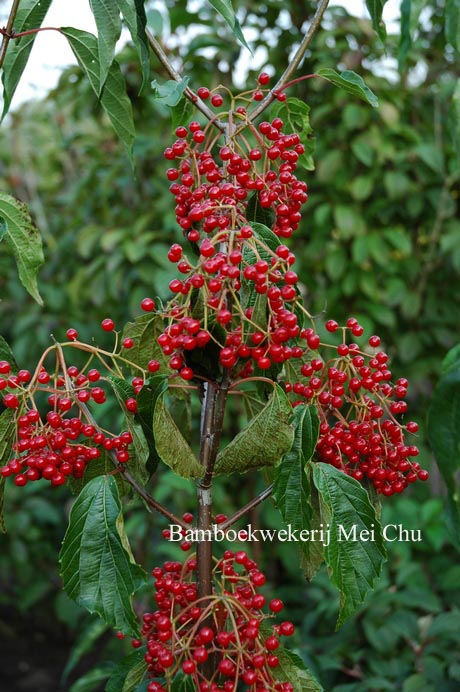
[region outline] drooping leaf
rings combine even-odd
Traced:
[[[141,426],[149,447],[149,457],[146,464],[146,468],[150,475],[154,473],[161,459],[158,454],[156,449],[153,431],[153,422],[155,406],[159,396],[165,393],[167,389],[167,378],[163,375],[155,375],[148,380],[140,392],[137,398],[138,409],[134,419],[139,422]]]
[[[44,264],[44,259],[41,236],[32,220],[27,206],[15,198],[5,193],[0,193],[0,221],[6,230],[4,237],[7,244],[11,249],[15,258],[21,282],[32,297],[41,305],[44,305],[37,286],[37,275],[39,268]]]
[[[137,688],[144,678],[148,668],[148,664],[145,660],[145,647],[132,652],[120,661],[111,675],[105,688],[105,692],[134,692]]]
[[[31,34],[10,40],[4,62],[2,74],[3,90],[3,109],[1,120],[6,116],[16,89],[27,63],[37,34]],[[14,24],[14,29],[16,34],[33,29],[40,28],[50,6],[53,0],[21,0]]]
[[[329,464],[317,462],[312,464],[313,480],[319,494],[321,513],[323,524],[329,531],[329,545],[325,545],[325,558],[332,582],[340,592],[341,607],[337,623],[337,628],[351,615],[362,602],[380,574],[386,553],[382,536],[381,527],[374,508],[371,504],[365,490],[359,482]]]
[[[148,81],[150,71],[149,50],[146,33],[147,18],[146,16],[144,0],[116,0],[118,7],[129,30],[134,44],[137,50],[141,67],[142,77],[142,83],[140,92],[142,92]]]
[[[108,379],[113,389],[118,401],[124,412],[127,427],[133,439],[132,448],[129,461],[129,471],[140,483],[145,485],[150,477],[146,467],[149,457],[149,446],[140,423],[136,422],[135,416],[126,410],[125,401],[134,395],[134,391],[132,385],[123,379],[109,375]]]
[[[187,75],[180,82],[175,80],[169,80],[162,84],[159,84],[156,79],[152,82],[153,96],[159,103],[172,108],[177,106],[182,98],[185,90],[190,79]]]
[[[85,486],[72,507],[69,522],[60,553],[61,573],[64,589],[67,595],[92,613],[96,612],[111,626],[133,636],[137,636],[139,631],[138,624],[132,606],[132,596],[145,580],[145,573],[135,562],[130,549],[124,526],[120,500],[116,483],[112,476],[99,476]]]
[[[398,50],[398,68],[400,72],[404,69],[407,57],[412,44],[411,29],[411,0],[402,0],[400,8],[401,13],[400,32],[400,36]]]
[[[386,29],[382,17],[384,5],[385,5],[387,0],[366,0],[366,5],[370,14],[372,21],[372,25],[381,40],[385,42],[386,34]]]
[[[459,347],[455,347],[447,355],[443,363],[442,373],[432,396],[428,416],[428,424],[427,428],[428,438],[442,476],[447,487],[448,495],[447,511],[446,516],[451,534],[457,545],[460,546],[460,508],[458,471],[460,467],[460,352]]]
[[[299,156],[298,164],[307,170],[314,170],[313,154],[315,149],[315,139],[311,136],[313,132],[309,119],[310,107],[304,102],[294,97],[290,97],[283,102],[277,102],[272,106],[271,113],[272,118],[278,117],[282,119],[284,124],[283,130],[286,134],[295,133],[299,135],[301,143],[305,146],[305,152]]]
[[[308,529],[311,516],[311,509],[309,503],[310,490],[308,480],[304,470],[305,465],[312,457],[318,436],[319,422],[316,408],[299,405],[294,410],[291,420],[294,430],[294,439],[291,449],[285,454],[280,463],[275,469],[274,482],[274,487],[272,496],[285,522],[299,529],[304,528]]]
[[[100,102],[107,114],[116,133],[122,142],[130,160],[132,162],[132,153],[135,136],[132,107],[126,92],[126,84],[117,61],[112,61],[101,92],[99,88],[101,70],[99,65],[98,46],[96,37],[90,33],[69,27],[61,29],[62,33],[66,36],[79,64],[87,76],[94,91],[100,98]]]
[[[9,345],[2,335],[0,335],[0,360],[5,360],[10,364],[11,368],[11,372],[17,373],[18,369],[18,366],[13,353]]]
[[[177,426],[168,410],[164,401],[164,393],[158,397],[155,407],[153,419],[153,433],[156,449],[158,454],[164,463],[170,467],[175,473],[184,478],[198,478],[203,475],[203,468]]]
[[[101,685],[109,676],[113,667],[113,663],[103,663],[94,667],[75,681],[68,689],[68,692],[96,692],[96,690],[100,689]]]
[[[300,405],[295,408],[291,420],[294,430],[294,440],[291,450],[285,454],[280,463],[275,469],[274,478],[274,487],[272,496],[276,506],[280,512],[284,522],[297,531],[318,529],[318,513],[312,505],[311,488],[309,476],[305,471],[305,465],[312,457],[317,441],[319,426],[319,422],[316,408]],[[302,541],[297,544],[301,553],[301,565],[306,573],[308,578],[312,578],[323,558],[322,549],[318,550],[317,541]]]
[[[89,0],[92,12],[96,23],[97,31],[97,44],[99,68],[99,88],[98,93],[100,95],[104,86],[111,65],[114,59],[115,51],[115,47],[121,33],[121,21],[118,3],[114,3],[109,0]]]
[[[331,82],[336,86],[357,97],[368,102],[372,107],[378,107],[378,100],[375,94],[369,89],[360,75],[350,70],[346,70],[339,74],[334,70],[330,68],[322,68],[317,71],[318,75]]]
[[[293,443],[294,431],[289,422],[292,411],[289,401],[281,387],[275,385],[272,395],[266,405],[230,443],[218,454],[216,464],[216,473],[243,473],[252,468],[257,468],[265,466],[275,466],[285,453],[289,451]]]
[[[157,360],[160,364],[159,374],[170,374],[170,369],[168,365],[168,359],[164,354],[157,341],[158,337],[162,332],[164,328],[164,321],[159,315],[153,314],[146,314],[137,317],[134,322],[128,322],[125,326],[122,335],[122,339],[128,338],[132,338],[134,342],[133,346],[130,350],[130,362],[146,370],[149,360]]]
[[[249,47],[242,32],[240,24],[236,16],[232,5],[231,0],[207,0],[217,11],[221,15],[232,30],[235,36],[240,43],[249,50]]]

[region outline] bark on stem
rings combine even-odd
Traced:
[[[2,67],[5,59],[7,49],[13,30],[14,23],[18,9],[19,5],[19,0],[14,0],[11,9],[5,29],[1,46],[0,51],[0,68]]]

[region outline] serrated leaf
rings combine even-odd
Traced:
[[[2,75],[3,89],[3,110],[1,120],[5,117],[9,109],[13,97],[27,63],[37,34],[36,33],[10,40],[3,65]],[[14,31],[18,33],[41,27],[43,21],[53,0],[21,0],[14,23]]]
[[[97,612],[107,624],[132,636],[138,636],[139,629],[136,617],[132,608],[132,595],[145,582],[145,573],[134,561],[132,554],[127,548],[128,542],[125,532],[120,500],[116,483],[112,476],[99,476],[85,486],[73,505],[70,515],[68,528],[65,535],[60,553],[61,575],[65,592],[72,599],[92,613]]]
[[[150,71],[149,50],[146,32],[147,19],[145,9],[144,0],[116,0],[119,9],[122,14],[131,35],[134,45],[136,46],[141,67],[142,77],[142,83],[140,92],[142,92],[148,81]]]
[[[260,193],[256,190],[250,197],[247,204],[245,215],[249,223],[254,222],[262,224],[266,227],[270,228],[273,224],[275,216],[273,209],[270,207],[262,207],[259,202],[260,198]]]
[[[160,85],[155,79],[151,84],[153,91],[153,96],[158,102],[166,106],[172,107],[176,107],[179,103],[188,84],[191,79],[187,76],[180,81],[169,80]]]
[[[147,469],[147,464],[150,454],[149,446],[140,423],[137,423],[134,415],[126,410],[125,401],[134,395],[134,391],[132,385],[123,379],[109,375],[108,379],[113,389],[117,399],[125,415],[127,427],[133,439],[132,445],[134,452],[134,459],[131,452],[128,464],[130,473],[143,485],[147,483],[149,476]]]
[[[104,85],[107,78],[110,67],[114,59],[115,51],[115,47],[121,33],[121,22],[119,8],[110,0],[89,0],[91,9],[96,23],[97,31],[97,44],[99,68],[99,86],[98,93],[101,94]]]
[[[72,494],[79,495],[83,488],[91,481],[95,478],[109,474],[114,471],[114,465],[107,451],[103,451],[101,456],[91,461],[86,467],[82,478],[75,478],[71,475],[67,481]],[[129,493],[130,487],[123,478],[122,474],[116,474],[115,478],[121,497]]]
[[[356,73],[350,70],[346,70],[340,74],[331,68],[322,68],[316,72],[320,76],[334,84],[334,85],[359,98],[366,101],[373,107],[378,107],[378,99],[365,83],[362,77]]]
[[[243,46],[250,50],[242,32],[240,24],[235,14],[232,4],[230,0],[207,0],[217,11],[221,15],[232,30],[235,36]]]
[[[37,283],[37,275],[39,268],[44,264],[44,259],[41,236],[31,218],[30,213],[26,205],[10,195],[0,192],[0,219],[6,228],[5,241],[11,249],[15,258],[21,282],[28,292],[42,306],[43,301],[39,293]]]
[[[387,0],[366,0],[366,5],[370,14],[372,21],[372,25],[381,40],[385,42],[386,36],[386,29],[382,17],[383,12],[383,8]]]
[[[317,442],[319,426],[319,422],[316,408],[299,405],[295,409],[290,422],[294,429],[294,440],[291,448],[284,456],[275,470],[273,496],[274,501],[282,516],[285,523],[289,523],[295,528],[309,528],[311,513],[309,502],[310,489],[307,477],[304,471],[305,464],[311,459]]]
[[[164,393],[158,397],[155,407],[153,419],[153,433],[156,449],[159,456],[165,464],[169,466],[175,473],[184,478],[200,478],[203,474],[203,468],[177,426],[167,408],[164,401]]]
[[[252,468],[259,468],[265,466],[275,466],[286,452],[290,451],[294,437],[294,431],[289,422],[292,412],[289,400],[281,387],[275,385],[272,395],[266,405],[230,443],[218,454],[215,467],[216,473],[243,473]]]
[[[148,664],[145,660],[145,647],[134,651],[120,661],[111,675],[105,688],[105,692],[134,692],[144,678],[148,668]]]
[[[289,650],[283,647],[279,647],[275,652],[279,660],[279,664],[276,669],[276,679],[282,682],[290,682],[293,686],[295,692],[323,692],[323,688],[315,678],[311,672],[307,669],[300,656]]]
[[[315,149],[315,139],[311,137],[313,130],[311,126],[309,117],[310,107],[304,102],[294,97],[290,97],[283,102],[276,102],[272,108],[271,113],[272,118],[279,117],[284,121],[283,130],[286,134],[295,133],[299,135],[301,143],[305,146],[305,152],[299,156],[298,164],[307,170],[314,170],[313,154]]]
[[[135,133],[131,103],[126,92],[126,84],[118,64],[115,60],[111,63],[101,92],[99,88],[101,69],[99,63],[98,46],[96,37],[90,33],[69,27],[61,29],[62,33],[67,37],[69,44],[77,59],[79,64],[88,78],[92,88],[100,99],[100,103],[106,112],[116,133],[122,142],[131,162],[133,161],[132,155]]]
[[[317,462],[312,464],[313,480],[319,493],[321,513],[324,526],[329,529],[330,542],[325,548],[325,559],[328,566],[331,582],[340,590],[341,604],[337,628],[351,615],[362,602],[380,574],[386,554],[379,522],[365,490],[359,482],[329,464]],[[371,533],[363,540],[366,531]]]
[[[16,374],[18,370],[18,366],[13,353],[9,345],[2,335],[0,335],[0,360],[6,360],[10,364],[12,373]]]

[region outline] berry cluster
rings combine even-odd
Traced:
[[[216,560],[212,575],[214,588],[212,595],[203,599],[197,599],[196,571],[197,567],[196,557],[190,556],[184,563],[169,561],[153,570],[156,610],[143,615],[142,640],[133,640],[132,644],[136,648],[146,643],[145,659],[151,676],[157,679],[149,683],[147,692],[165,692],[176,674],[181,671],[192,680],[198,692],[232,692],[236,689],[264,692],[293,692],[293,684],[280,680],[278,651],[280,644],[280,636],[292,636],[295,626],[288,620],[270,627],[262,623],[284,609],[281,599],[272,599],[268,605],[270,615],[262,612],[267,600],[258,590],[265,582],[265,576],[246,552],[226,550],[221,560]],[[211,674],[206,663],[212,659]]]
[[[129,459],[129,447],[133,441],[129,430],[113,435],[102,431],[94,423],[85,406],[88,401],[99,405],[106,401],[106,391],[100,386],[101,373],[93,367],[84,372],[71,365],[63,372],[50,373],[42,366],[34,376],[28,370],[21,370],[16,374],[12,374],[11,365],[6,361],[0,361],[0,388],[9,390],[3,397],[3,406],[15,412],[16,438],[13,447],[14,457],[0,469],[1,477],[13,476],[16,486],[23,486],[29,481],[48,480],[52,486],[63,485],[68,477],[81,478],[90,462],[101,457],[102,453],[112,451],[117,463],[126,463]]]

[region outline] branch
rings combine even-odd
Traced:
[[[291,61],[277,83],[264,99],[253,109],[249,115],[250,121],[254,121],[259,115],[263,113],[270,104],[276,99],[277,95],[291,79],[305,55],[314,35],[319,27],[325,11],[329,3],[329,0],[320,0],[315,14],[308,30],[300,45]]]
[[[151,49],[165,69],[170,78],[180,83],[183,79],[180,73],[174,67],[167,56],[161,45],[149,30],[146,28],[146,35]],[[187,86],[184,91],[184,95],[191,101],[196,108],[202,112],[209,121],[212,121],[215,126],[223,132],[226,132],[226,124],[216,117],[212,110]]]
[[[13,31],[13,27],[14,23],[17,13],[19,5],[19,0],[14,0],[12,5],[8,19],[7,24],[3,33],[3,37],[2,42],[0,49],[0,68],[2,67],[4,62],[8,45]]]
[[[236,512],[229,518],[226,521],[219,525],[219,530],[225,531],[247,513],[254,508],[260,504],[272,494],[273,490],[273,484],[268,487],[261,493],[250,501]]]

